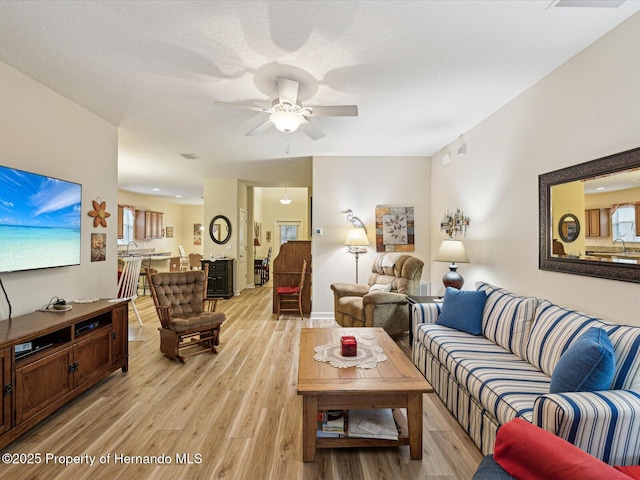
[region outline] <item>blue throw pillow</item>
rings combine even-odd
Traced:
[[[615,356],[612,344],[605,330],[598,327],[591,327],[570,345],[560,358],[551,376],[550,393],[582,391],[591,391],[610,390],[615,371]]]
[[[482,319],[483,311],[486,300],[486,293],[483,291],[462,291],[451,287],[447,287],[445,293],[444,300],[441,308],[441,312],[436,322],[438,324],[479,336],[482,332]]]

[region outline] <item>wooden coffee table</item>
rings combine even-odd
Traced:
[[[314,461],[316,448],[367,447],[398,446],[409,445],[411,459],[422,459],[422,393],[434,391],[418,370],[382,328],[302,328],[301,333],[297,394],[303,396],[303,461]],[[317,437],[317,425],[318,411],[325,410],[371,409],[374,408],[407,408],[408,434],[401,434],[397,440],[354,438],[333,438]],[[325,362],[319,362],[314,359],[314,347],[340,340],[341,336],[354,334],[367,337],[372,335],[374,340],[367,342],[381,346],[389,360],[378,363],[377,368],[369,369],[351,368],[336,368]]]

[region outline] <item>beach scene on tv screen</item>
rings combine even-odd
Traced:
[[[6,272],[75,265],[80,264],[81,185],[76,183],[0,166],[0,272]]]

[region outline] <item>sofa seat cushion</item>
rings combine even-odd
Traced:
[[[555,305],[544,299],[539,303],[530,333],[526,351],[526,359],[532,364],[551,376],[561,356],[573,342],[591,327],[605,327],[605,323],[600,320],[579,312]]]
[[[336,309],[341,313],[348,315],[357,319],[363,322],[365,321],[363,303],[363,297],[353,296],[346,296],[338,298]]]
[[[526,361],[526,348],[532,323],[534,318],[537,304],[539,300],[535,297],[527,297],[518,295],[484,282],[477,282],[476,286],[477,290],[486,292],[487,297],[483,313],[482,325],[483,335]]]
[[[549,392],[550,377],[509,351],[483,337],[475,336],[435,324],[424,324],[419,327],[416,337],[417,341],[422,343],[450,373],[460,385],[468,391],[498,423],[502,424],[516,417],[523,417],[531,422],[534,403],[537,397]]]
[[[195,329],[202,329],[205,327],[212,327],[221,325],[225,320],[225,314],[220,312],[208,312],[204,311],[196,315],[186,315],[180,314],[172,315],[171,324],[171,329],[176,332],[180,333]]]

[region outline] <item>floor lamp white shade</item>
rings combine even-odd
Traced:
[[[346,245],[349,247],[349,252],[355,254],[356,268],[356,283],[358,283],[358,268],[359,254],[367,252],[365,246],[370,244],[369,243],[365,229],[357,227],[349,230],[347,237],[344,243]]]

